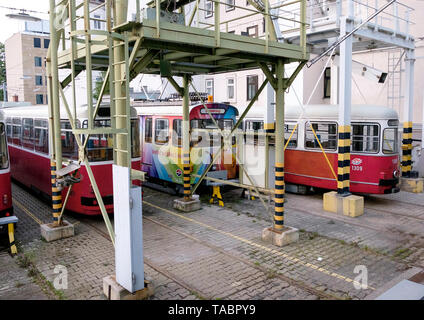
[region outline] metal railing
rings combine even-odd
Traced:
[[[341,15],[353,18],[354,22],[354,26],[363,22],[380,8],[387,3],[387,0],[308,0],[307,9],[307,20],[311,30],[324,25],[333,24],[339,25]],[[402,34],[409,38],[410,26],[414,24],[411,20],[411,14],[415,9],[397,1],[395,3],[378,15],[371,21],[367,24],[377,30],[382,29],[390,30],[397,34]]]

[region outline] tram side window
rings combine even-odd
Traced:
[[[78,149],[75,137],[73,133],[72,134],[72,129],[71,125],[68,120],[66,121],[61,121],[61,133],[62,149],[62,153],[63,157],[71,159],[77,159],[78,157]]]
[[[19,146],[21,145],[21,119],[19,118],[13,118],[12,121],[12,143]]]
[[[398,145],[398,132],[397,128],[385,128],[383,132],[383,153],[397,153],[399,148]]]
[[[377,153],[379,149],[379,124],[352,124],[352,152],[356,152],[361,153],[361,152],[372,153]]]
[[[140,135],[139,120],[131,120],[131,138],[132,142],[131,147],[132,147],[131,152],[132,150],[132,158],[137,158],[141,156],[140,139],[139,140]],[[111,141],[113,145],[113,140],[111,140]],[[113,153],[112,156],[113,158]]]
[[[311,124],[323,148],[327,150],[337,150],[337,124],[333,123],[319,122],[313,122]],[[312,149],[319,149],[320,147],[318,142],[309,124],[307,122],[306,126],[305,147]]]
[[[146,118],[145,121],[145,142],[148,143],[152,143],[152,118]]]
[[[174,119],[173,122],[173,126],[172,137],[173,145],[176,146],[181,147],[182,143],[182,120],[180,119]]]
[[[89,140],[87,143],[87,157],[90,162],[107,161],[113,160],[113,134],[94,134],[89,136]],[[94,128],[110,127],[111,125],[110,120],[94,120]],[[86,128],[88,126],[88,122],[86,119],[83,123],[83,128]]]
[[[31,118],[26,118],[22,119],[22,146],[30,150],[34,150],[33,135],[33,119]]]
[[[169,123],[168,119],[156,119],[155,122],[155,143],[158,144],[164,144],[168,143],[169,139]]]
[[[48,142],[48,124],[47,120],[34,120],[34,150],[41,153],[48,154],[49,143]]]
[[[285,145],[289,139],[290,137],[290,140],[287,146],[287,148],[296,148],[298,143],[298,132],[297,128],[295,124],[285,124]],[[294,129],[294,133],[293,131]]]
[[[257,120],[247,120],[245,123],[245,140],[246,144],[249,144],[258,145],[259,140],[259,136],[258,132],[264,132],[264,125],[263,121]],[[263,143],[260,144],[263,145]],[[264,137],[266,136],[261,136]]]
[[[11,144],[12,142],[12,123],[11,118],[7,118],[6,121],[6,128],[7,138],[7,142]]]
[[[9,165],[7,148],[6,139],[6,132],[5,125],[2,123],[0,123],[0,169],[4,169],[8,168]]]

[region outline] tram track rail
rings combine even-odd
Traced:
[[[271,274],[275,277],[288,283],[321,299],[332,300],[343,300],[344,298],[318,290],[300,281],[292,279],[280,273],[275,273],[275,270],[262,266],[256,264],[242,257],[230,253],[219,247],[190,235],[149,217],[144,216],[143,219],[191,240],[230,258],[240,262],[264,273],[265,274]],[[153,263],[150,259],[144,258],[146,264],[153,269],[162,274],[191,292],[196,292],[198,296],[207,299],[213,298],[193,287],[177,276]],[[81,220],[81,222],[87,225],[102,236],[110,241],[110,238],[108,234],[90,221],[85,220]],[[220,298],[227,299],[228,295]]]

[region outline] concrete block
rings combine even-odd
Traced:
[[[323,201],[323,208],[325,211],[337,213],[338,203],[337,204],[338,201],[337,192],[333,191],[325,193],[324,192]]]
[[[193,195],[191,200],[187,201],[183,199],[175,199],[173,205],[174,209],[176,209],[185,212],[190,212],[198,210],[201,208],[200,200],[199,199],[199,195]]]
[[[273,230],[272,226],[267,228],[263,229],[262,234],[262,239],[263,241],[271,243],[277,246],[284,246],[292,243],[298,241],[299,237],[299,233],[298,229],[291,227],[285,227],[281,232]]]
[[[364,212],[364,198],[361,196],[353,195],[349,195],[351,196],[343,197],[343,214],[347,216],[354,217],[361,216]]]
[[[41,236],[48,242],[49,242],[65,238],[74,236],[74,227],[72,224],[65,220],[63,220],[63,225],[57,227],[52,225],[54,223],[44,224],[40,226],[41,230]]]
[[[110,300],[142,300],[146,299],[154,294],[154,287],[152,282],[148,280],[145,280],[145,288],[132,293],[125,289],[120,284],[116,282],[115,276],[111,275],[103,278],[103,292],[106,297]]]
[[[414,193],[423,193],[424,182],[424,178],[408,178],[402,177],[401,180],[400,189],[407,192]]]
[[[334,191],[330,191],[332,192],[325,193],[323,197],[323,208],[325,211],[332,212],[337,214],[341,214],[352,217],[356,217],[362,215],[364,212],[364,200],[362,196],[353,195],[345,196],[340,196]]]

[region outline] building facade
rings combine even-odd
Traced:
[[[10,38],[5,41],[6,77],[7,81],[8,101],[20,102],[25,101],[34,104],[46,104],[48,99],[47,94],[46,61],[47,52],[50,41],[48,31],[48,22],[46,27],[42,20],[42,28],[31,28],[35,23],[26,23],[26,31],[13,34]]]

